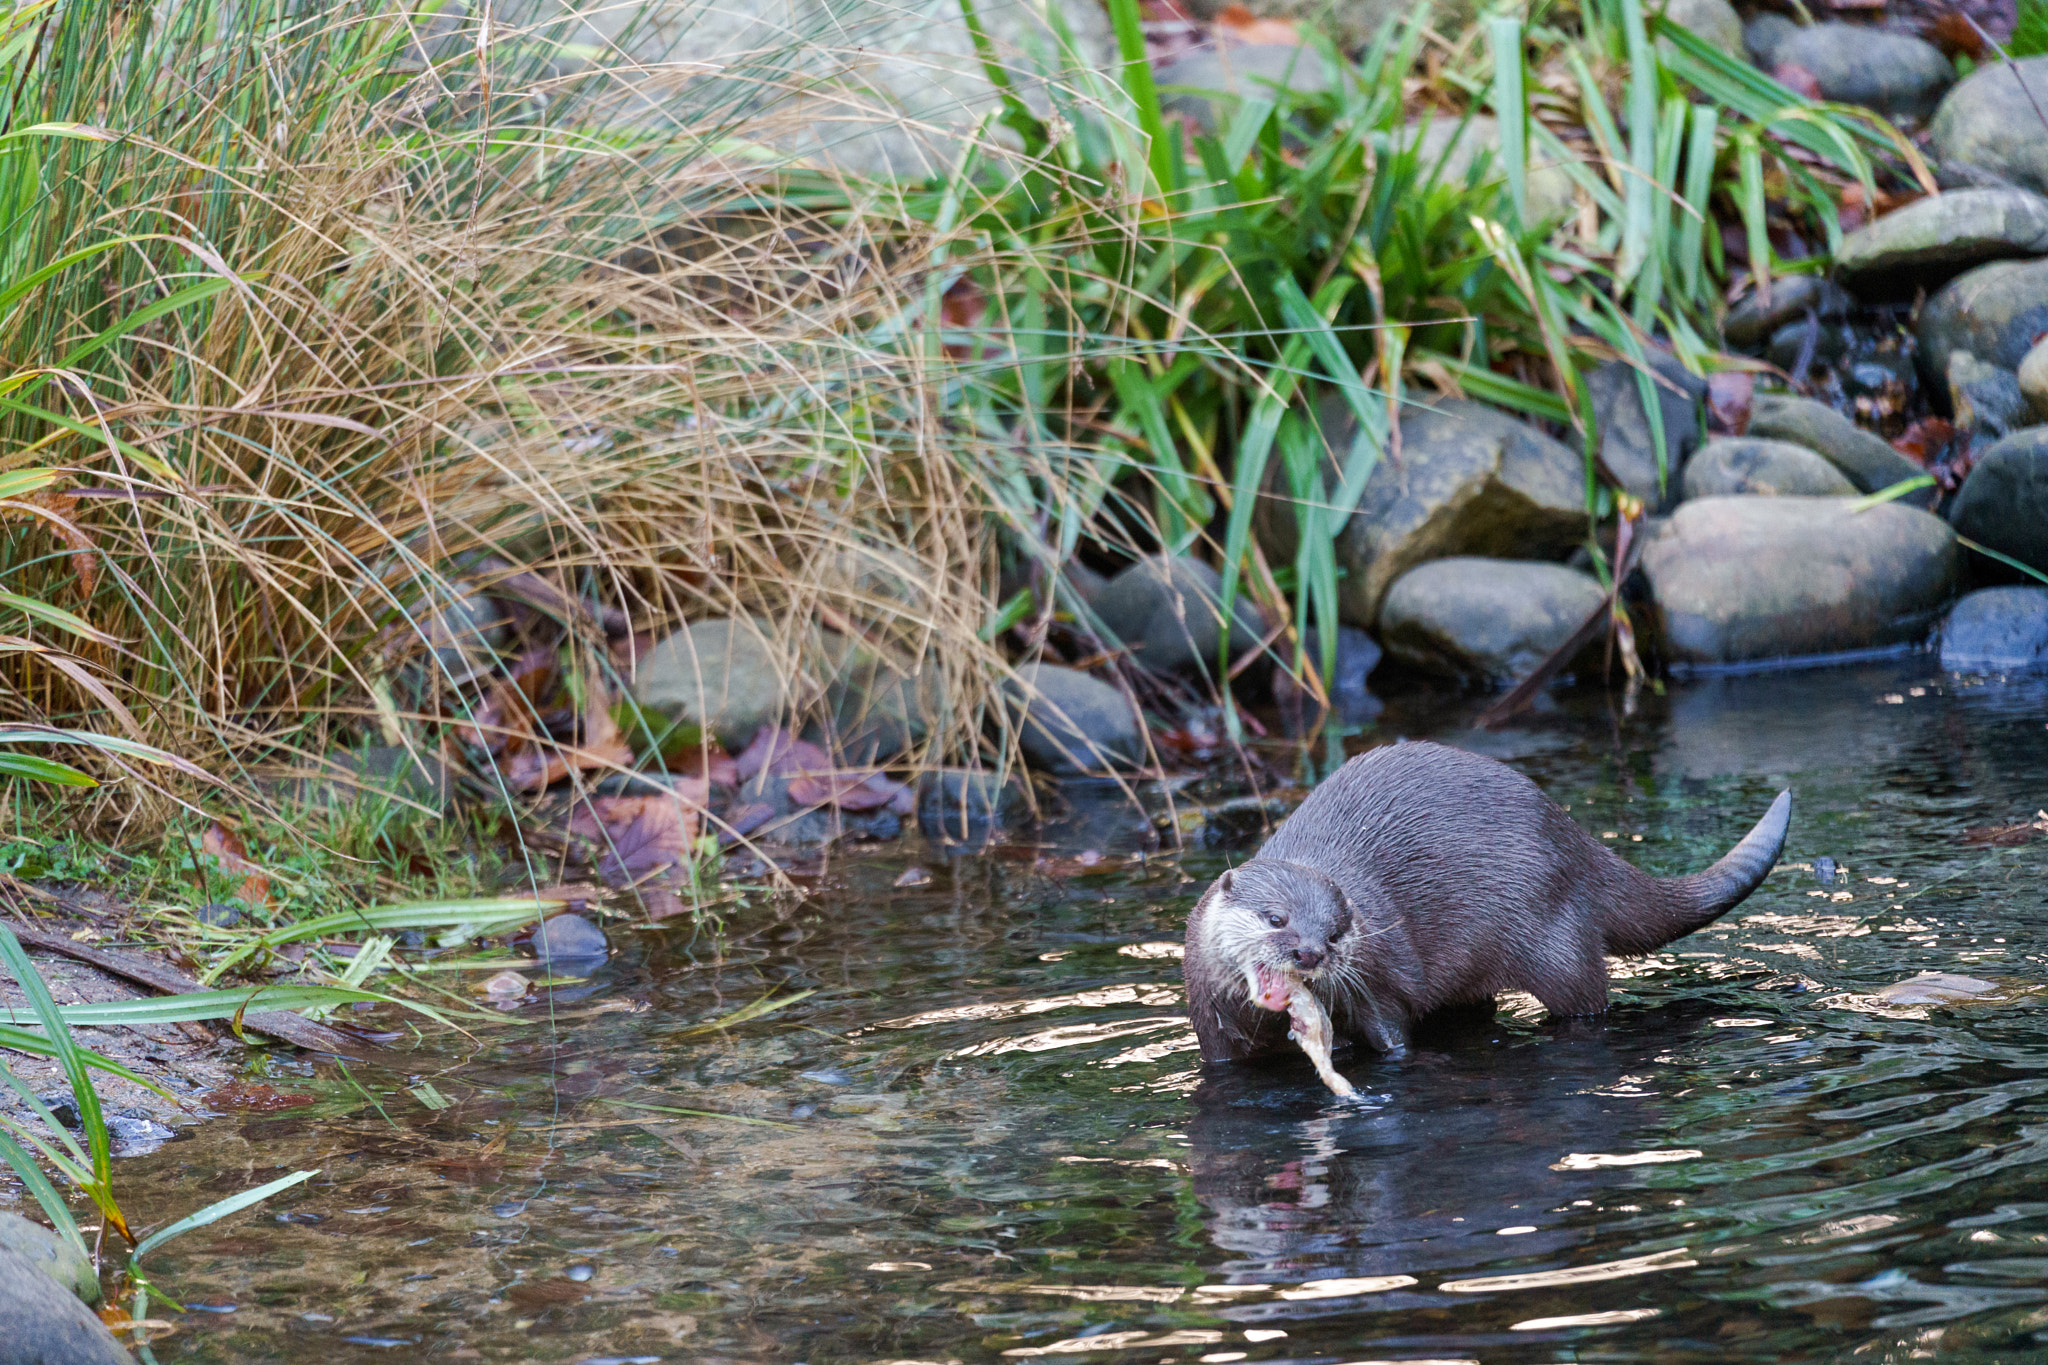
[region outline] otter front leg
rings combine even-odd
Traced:
[[[1408,1055],[1410,1039],[1410,1023],[1405,1017],[1378,1007],[1369,1006],[1353,1010],[1345,1031],[1349,1037],[1392,1059],[1399,1059]]]

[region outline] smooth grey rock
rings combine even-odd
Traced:
[[[637,661],[633,686],[635,698],[644,706],[700,725],[732,753],[740,752],[763,725],[787,723],[798,706],[816,691],[811,676],[785,659],[775,626],[758,618],[718,619],[696,622],[664,638]]]
[[[2024,428],[1995,443],[1977,459],[1949,513],[1957,534],[2044,571],[2048,571],[2048,425]],[[2002,575],[2011,571],[1998,566],[1992,570]]]
[[[1212,134],[1229,124],[1232,113],[1247,99],[1275,99],[1284,94],[1305,95],[1321,93],[1331,87],[1331,76],[1319,51],[1307,45],[1223,43],[1191,50],[1156,67],[1153,75],[1165,110],[1191,118],[1204,131]]]
[[[1856,494],[1856,487],[1842,472],[1813,450],[1789,442],[1753,437],[1726,437],[1709,442],[1693,458],[1685,470],[1684,487],[1686,499],[1747,495],[1776,496],[1839,496]]]
[[[1530,672],[1565,642],[1603,602],[1605,594],[1597,580],[1558,564],[1454,557],[1427,562],[1403,574],[1390,588],[1380,617],[1382,642],[1389,655],[1419,669],[1482,686],[1506,685]]]
[[[1475,402],[1447,400],[1403,412],[1401,460],[1382,459],[1369,480],[1358,508],[1335,541],[1335,555],[1344,575],[1338,587],[1342,622],[1369,631],[1376,623],[1381,600],[1392,581],[1421,562],[1456,555],[1520,558],[1563,557],[1583,538],[1586,523],[1583,461],[1578,454],[1531,427]],[[1267,553],[1280,563],[1294,561],[1298,528],[1280,463],[1276,459],[1254,520]],[[1334,463],[1348,455],[1356,426],[1346,405],[1333,395],[1319,407],[1319,419],[1334,458],[1324,471],[1324,487],[1310,495],[1327,497],[1338,479]]]
[[[1087,674],[1057,665],[1034,663],[1021,666],[1006,691],[1021,723],[1020,745],[1028,762],[1044,770],[1065,775],[1138,765],[1145,754],[1145,734],[1140,716],[1122,690]]]
[[[1739,59],[1745,56],[1743,23],[1728,0],[1667,0],[1661,11],[1666,19],[1686,29],[1718,50]],[[1674,45],[1660,38],[1658,44],[1660,51],[1671,51]]]
[[[1813,75],[1824,100],[1865,106],[1892,117],[1925,118],[1931,114],[1955,80],[1954,67],[1938,48],[1915,37],[1859,24],[1829,22],[1802,29],[1776,16],[1765,16],[1749,25],[1744,38],[1759,65],[1767,70],[1780,65],[1799,66]]]
[[[803,737],[833,753],[840,762],[855,766],[886,762],[912,749],[945,723],[948,708],[944,673],[936,666],[923,667],[912,677],[872,649],[837,632],[819,631],[818,665],[830,674],[824,690],[825,723],[806,726]]]
[[[389,745],[370,745],[358,749],[329,751],[325,761],[340,775],[336,780],[310,780],[298,783],[297,796],[302,803],[341,806],[393,798],[445,813],[451,804],[452,782],[446,761],[438,753]]]
[[[1618,359],[1598,368],[1587,378],[1601,437],[1601,459],[1626,490],[1640,499],[1653,511],[1666,510],[1678,502],[1683,468],[1701,441],[1702,402],[1707,392],[1707,381],[1689,371],[1673,356],[1653,350],[1648,358],[1657,376],[1654,388],[1665,439],[1665,475],[1660,486],[1656,449],[1634,366]]]
[[[1879,437],[1860,428],[1832,408],[1814,400],[1783,394],[1757,394],[1753,401],[1747,435],[1791,442],[1816,451],[1842,471],[1860,492],[1873,492],[1925,472]],[[1923,494],[1907,501],[1931,501],[1931,494]]]
[[[1938,971],[1924,971],[1911,978],[1885,986],[1875,993],[1877,998],[1894,1005],[1952,1004],[1975,1003],[1998,993],[2000,988],[1994,982]]]
[[[1806,356],[1808,366],[1828,366],[1846,357],[1857,343],[1856,329],[1837,323],[1826,323],[1802,318],[1786,324],[1772,333],[1765,349],[1766,357],[1775,365],[1789,372],[1796,372],[1802,355]]]
[[[1336,629],[1335,671],[1325,682],[1325,691],[1333,716],[1342,724],[1359,724],[1371,719],[1384,709],[1384,703],[1370,692],[1367,679],[1382,659],[1382,649],[1365,631],[1341,624]],[[1317,713],[1307,709],[1315,705],[1311,694],[1288,670],[1275,670],[1272,677],[1272,697],[1295,734]],[[1302,632],[1303,651],[1309,670],[1321,669],[1320,635],[1313,626]]]
[[[1950,594],[1957,569],[1955,534],[1937,516],[1890,501],[1854,513],[1851,498],[1721,497],[1683,503],[1646,547],[1643,560],[1667,657],[1679,664],[1729,664],[1906,643],[1923,638]]]
[[[1780,328],[1803,319],[1810,313],[1823,322],[1836,321],[1847,316],[1855,302],[1845,290],[1828,279],[1813,275],[1793,275],[1774,278],[1767,303],[1760,292],[1752,292],[1729,313],[1723,324],[1723,335],[1732,347],[1759,348]]]
[[[226,929],[235,927],[244,921],[245,915],[241,908],[229,903],[214,902],[203,905],[194,911],[194,917],[201,923],[210,927]]]
[[[2017,370],[2016,380],[2036,421],[2048,421],[2048,338],[2033,346],[2022,360]]]
[[[1030,818],[1029,798],[1022,782],[991,771],[963,769],[933,769],[921,774],[918,785],[918,823],[926,837],[941,842],[976,844]]]
[[[1415,152],[1418,180],[1453,186],[1465,185],[1479,166],[1482,183],[1504,183],[1504,173],[1499,163],[1500,131],[1496,120],[1486,115],[1458,116],[1440,115],[1407,123],[1389,150]],[[1533,148],[1525,183],[1530,224],[1558,222],[1576,211],[1576,189],[1567,170],[1562,165],[1536,154]],[[1506,211],[1506,198],[1503,192],[1502,209]]]
[[[0,1365],[132,1365],[131,1357],[96,1316],[71,1290],[45,1273],[37,1262],[9,1248],[0,1245]]]
[[[1942,629],[1940,656],[1943,669],[1960,673],[1996,673],[2048,668],[2048,588],[2025,586],[2003,586],[1983,589],[1964,596],[1951,611]]]
[[[1836,278],[1859,293],[1885,295],[1908,294],[1917,287],[1934,288],[1967,269],[1994,260],[2048,255],[2048,198],[2023,190],[1967,189],[1926,197],[1906,205],[1845,235],[1835,261]]]
[[[54,1231],[11,1212],[0,1210],[0,1246],[33,1264],[38,1270],[88,1304],[99,1302],[102,1293],[99,1278],[90,1258]]]
[[[614,90],[632,100],[620,117],[669,131],[688,126],[691,110],[722,105],[744,118],[748,108],[768,105],[768,117],[744,134],[814,163],[859,174],[919,178],[952,170],[980,118],[999,106],[955,0],[896,0],[884,5],[851,0],[651,0],[647,4],[574,5],[575,20],[563,25],[568,0],[502,0],[491,7],[496,25],[531,42],[567,43],[554,65],[566,74],[598,66]],[[1117,48],[1105,9],[1093,0],[976,0],[979,19],[1014,89],[1041,115],[1050,109],[1049,86],[1113,67]],[[1064,53],[1049,13],[1055,10],[1075,41],[1074,49]]]
[[[2032,411],[2014,373],[1981,361],[1968,351],[1951,351],[1947,367],[1947,385],[1956,428],[1997,440],[2026,424]]]
[[[2008,63],[1989,60],[1953,88],[1943,100],[1931,124],[1931,148],[1941,163],[1964,163],[2019,187],[2048,194],[2048,126],[2044,126],[2041,109],[2048,109],[2048,56],[2033,56]]]
[[[1157,673],[1192,671],[1208,674],[1216,667],[1221,638],[1220,575],[1210,565],[1187,557],[1152,556],[1132,564],[1116,575],[1091,603],[1104,626],[1132,651],[1136,660]],[[1251,602],[1240,595],[1231,614],[1230,646],[1234,656],[1257,645],[1265,630],[1261,615]]]
[[[550,965],[585,964],[600,964],[608,957],[609,943],[602,930],[582,916],[570,913],[548,917],[534,932],[530,946],[539,960]]]
[[[2048,332],[2048,259],[2023,261],[2003,261],[1977,267],[1953,279],[1927,300],[1918,321],[1919,361],[1923,378],[1938,389],[1945,383],[1948,358],[1953,350],[1965,350],[1990,363],[2015,372],[2042,333]]]

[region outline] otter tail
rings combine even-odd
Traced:
[[[1666,894],[1660,912],[1631,914],[1629,924],[1609,924],[1606,935],[1608,950],[1620,953],[1646,953],[1697,930],[1726,913],[1751,895],[1775,866],[1787,834],[1792,793],[1781,791],[1761,821],[1728,853],[1707,870],[1692,875],[1658,880],[1655,885]]]

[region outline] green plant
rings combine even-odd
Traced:
[[[2005,45],[2005,52],[2014,58],[2048,55],[2048,4],[2040,0],[2019,0],[2016,9],[2016,19],[2013,31]]]

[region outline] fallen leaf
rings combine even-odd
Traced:
[[[209,826],[202,836],[201,845],[202,852],[213,857],[224,873],[244,876],[234,895],[251,907],[267,906],[270,902],[271,884],[266,872],[248,858],[246,848],[239,836],[216,821]]]
[[[677,779],[675,795],[615,797],[597,797],[577,806],[567,826],[571,837],[593,843],[596,850],[595,867],[600,877],[613,886],[629,886],[690,861],[709,787],[700,779]]]
[[[744,782],[765,771],[777,775],[829,772],[832,768],[830,757],[819,747],[796,738],[783,729],[765,726],[734,761],[737,780]]]
[[[1925,468],[1934,464],[1953,441],[1955,430],[1951,423],[1939,417],[1925,417],[1913,422],[1891,443],[1895,449]]]
[[[259,1113],[276,1112],[314,1104],[316,1097],[310,1094],[282,1092],[269,1085],[235,1082],[208,1093],[204,1098],[207,1104],[216,1108]]]
[[[1215,19],[1215,30],[1218,36],[1249,45],[1275,45],[1298,46],[1302,40],[1297,26],[1290,20],[1257,17],[1243,4],[1234,3],[1224,7]]]
[[[1987,50],[1982,32],[1965,15],[1951,11],[1938,15],[1921,29],[1922,38],[1940,49],[1944,55],[1952,59],[1958,55],[1968,56],[1973,61],[1981,63]]]
[[[621,771],[632,767],[633,753],[620,734],[597,677],[588,679],[588,704],[584,712],[579,745],[530,742],[510,753],[502,768],[508,782],[517,790],[539,791],[579,771]]]
[[[1809,99],[1818,100],[1823,98],[1817,77],[1809,68],[1791,63],[1780,63],[1772,69],[1771,76],[1780,84],[1797,94]]]
[[[1710,428],[1715,434],[1741,436],[1746,432],[1751,416],[1755,383],[1754,375],[1746,371],[1730,370],[1707,375],[1707,410]]]
[[[806,774],[793,777],[788,784],[788,793],[794,802],[807,806],[832,804],[845,811],[865,811],[888,807],[902,815],[914,808],[914,797],[908,800],[910,788],[879,773],[859,772],[832,772],[821,774]]]
[[[760,828],[776,815],[775,807],[766,803],[752,802],[735,805],[727,813],[724,824],[732,837],[745,837]]]
[[[544,1280],[523,1282],[512,1285],[504,1291],[504,1297],[519,1307],[537,1309],[580,1303],[592,1293],[590,1286],[563,1278],[552,1278]]]

